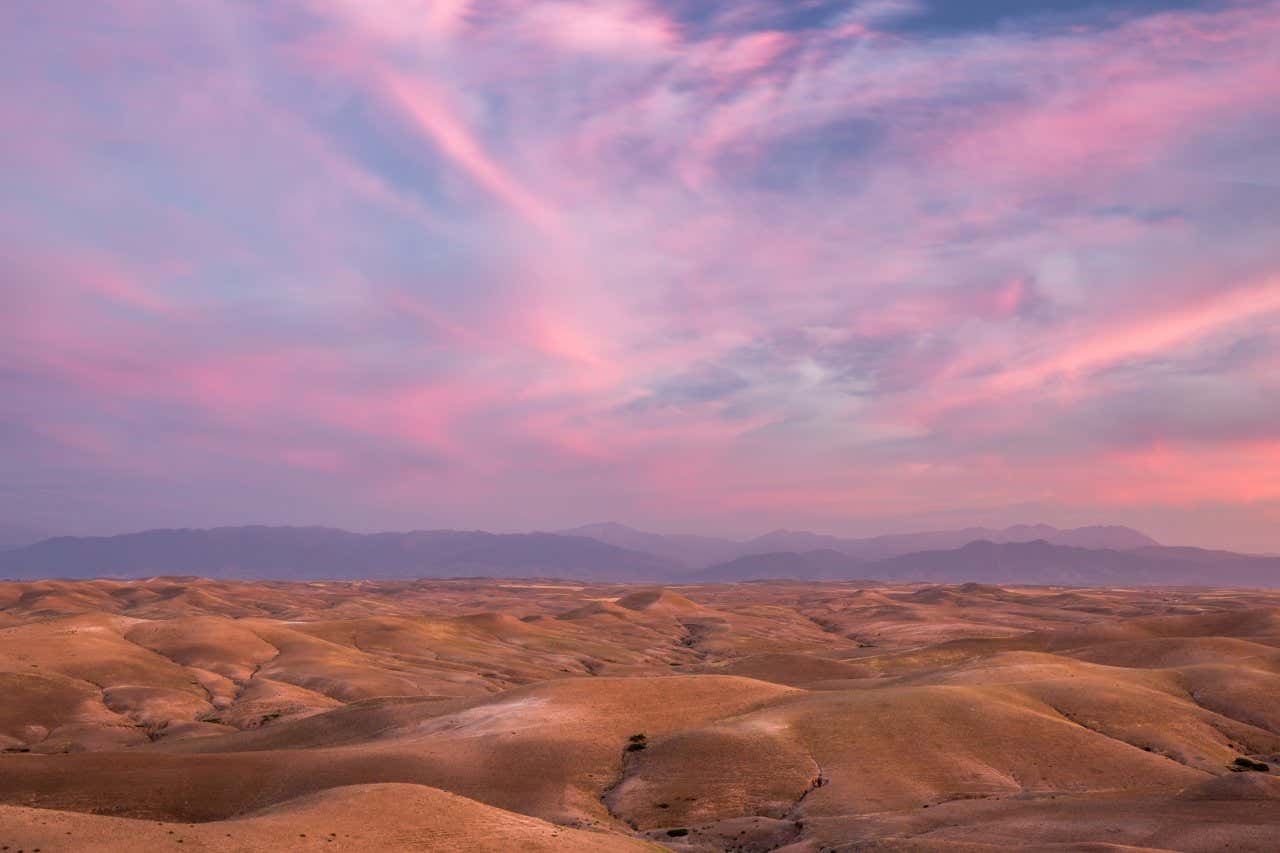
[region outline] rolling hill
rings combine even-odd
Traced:
[[[158,578],[0,583],[0,846],[13,850],[674,850],[690,853],[846,850],[1274,850],[1280,834],[1280,593],[1226,589],[1089,589],[808,582],[656,586],[483,580],[279,582]]]

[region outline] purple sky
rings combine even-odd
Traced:
[[[274,2],[9,0],[0,13],[0,187],[0,520],[74,533],[251,522],[335,524],[355,529],[425,527],[550,528],[613,518],[649,528],[743,534],[786,525],[850,534],[974,523],[1131,523],[1166,541],[1280,552],[1280,2],[1080,2],[564,0],[281,0]]]

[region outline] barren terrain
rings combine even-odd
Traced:
[[[7,851],[166,849],[710,850],[1280,849],[1280,593],[1235,590],[1070,588],[765,582],[657,588],[558,581],[237,582],[168,577],[137,581],[38,581],[0,584],[0,844]]]

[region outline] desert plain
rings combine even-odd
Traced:
[[[778,581],[662,587],[542,580],[259,582],[162,577],[145,579],[0,583],[0,851],[75,850],[669,850],[688,851],[1278,850],[1280,839],[1280,592],[1178,588],[1117,589]]]

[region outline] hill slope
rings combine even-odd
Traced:
[[[1042,589],[988,585],[934,586],[798,582],[664,587],[498,580],[260,582],[160,579],[0,583],[0,845],[12,850],[130,849],[642,850],[652,843],[687,852],[873,849],[1054,849],[1273,850],[1280,833],[1280,712],[1280,592],[1219,589]]]

